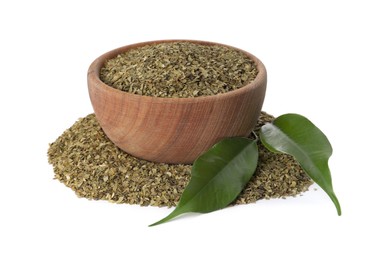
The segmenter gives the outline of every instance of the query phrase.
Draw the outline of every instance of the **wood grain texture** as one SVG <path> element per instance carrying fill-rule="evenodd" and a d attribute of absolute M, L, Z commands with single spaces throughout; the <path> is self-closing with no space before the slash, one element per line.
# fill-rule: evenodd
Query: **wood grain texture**
<path fill-rule="evenodd" d="M 102 82 L 99 77 L 100 70 L 106 60 L 110 59 L 127 50 L 148 44 L 155 43 L 177 41 L 188 41 L 196 43 L 211 45 L 216 43 L 186 40 L 167 40 L 163 41 L 146 42 L 130 45 L 113 50 L 97 58 L 90 66 L 88 72 L 88 89 L 93 108 L 98 121 L 105 133 L 113 143 L 123 150 L 132 155 L 149 161 L 171 163 L 191 163 L 201 154 L 217 142 L 226 137 L 248 135 L 257 121 L 264 100 L 267 80 L 267 74 L 264 65 L 254 56 L 244 51 L 257 65 L 259 73 L 253 82 L 239 89 L 222 94 L 191 98 L 171 98 L 151 97 L 128 93 L 111 87 Z"/>

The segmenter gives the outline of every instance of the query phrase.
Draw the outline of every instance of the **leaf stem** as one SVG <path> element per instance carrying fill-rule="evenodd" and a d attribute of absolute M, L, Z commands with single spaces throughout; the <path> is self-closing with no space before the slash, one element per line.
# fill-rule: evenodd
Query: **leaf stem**
<path fill-rule="evenodd" d="M 254 134 L 255 139 L 254 139 L 256 142 L 259 141 L 259 137 L 258 134 L 255 133 L 255 131 L 252 131 L 253 136 Z"/>

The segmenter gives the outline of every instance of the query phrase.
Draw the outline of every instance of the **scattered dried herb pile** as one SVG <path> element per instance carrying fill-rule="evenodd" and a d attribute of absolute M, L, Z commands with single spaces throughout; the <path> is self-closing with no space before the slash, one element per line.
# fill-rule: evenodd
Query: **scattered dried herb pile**
<path fill-rule="evenodd" d="M 176 206 L 184 189 L 189 182 L 191 165 L 170 165 L 162 163 L 155 163 L 142 160 L 129 155 L 118 148 L 108 139 L 98 124 L 94 113 L 80 119 L 60 136 L 48 149 L 48 161 L 54 166 L 55 178 L 76 192 L 79 197 L 98 200 L 107 200 L 112 202 L 156 206 Z M 294 196 L 306 191 L 313 182 L 303 171 L 296 161 L 288 155 L 271 153 L 259 144 L 259 162 L 256 172 L 234 204 L 242 204 L 251 203 L 257 200 L 290 196 Z M 256 132 L 264 123 L 273 121 L 272 116 L 262 112 L 255 130 Z"/>
<path fill-rule="evenodd" d="M 165 42 L 167 43 L 152 44 L 132 49 L 113 58 L 107 61 L 101 70 L 100 75 L 101 80 L 108 85 L 126 92 L 143 95 L 159 97 L 193 97 L 219 94 L 243 87 L 254 79 L 258 73 L 256 66 L 253 61 L 242 52 L 233 48 L 217 45 L 206 45 L 188 42 Z"/>

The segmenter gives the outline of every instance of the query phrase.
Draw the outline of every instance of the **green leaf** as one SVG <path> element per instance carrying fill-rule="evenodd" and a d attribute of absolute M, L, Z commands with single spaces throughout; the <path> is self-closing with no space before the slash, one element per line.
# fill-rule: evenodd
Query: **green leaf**
<path fill-rule="evenodd" d="M 170 220 L 181 214 L 189 212 L 208 213 L 225 207 L 235 200 L 254 173 L 257 165 L 258 155 L 258 150 L 256 141 L 240 137 L 233 137 L 224 139 L 215 145 L 197 159 L 193 164 L 191 180 L 185 189 L 175 210 L 166 217 L 150 226 L 161 224 Z"/>
<path fill-rule="evenodd" d="M 285 114 L 275 119 L 273 123 L 269 123 L 263 126 L 260 131 L 260 137 L 262 142 L 267 148 L 273 152 L 279 152 L 286 153 L 294 157 L 302 167 L 307 174 L 327 193 L 333 202 L 337 210 L 338 215 L 341 215 L 341 208 L 337 198 L 333 190 L 331 176 L 328 164 L 329 157 L 332 155 L 332 148 L 326 136 L 311 122 L 306 118 L 297 114 Z"/>

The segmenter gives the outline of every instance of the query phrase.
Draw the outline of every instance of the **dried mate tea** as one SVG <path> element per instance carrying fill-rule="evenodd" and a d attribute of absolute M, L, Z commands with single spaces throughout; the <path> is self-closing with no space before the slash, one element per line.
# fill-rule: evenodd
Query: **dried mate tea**
<path fill-rule="evenodd" d="M 217 45 L 206 45 L 188 42 L 165 42 L 167 43 L 152 44 L 132 49 L 109 60 L 105 64 L 100 73 L 100 79 L 105 83 L 120 90 L 136 94 L 158 97 L 194 97 L 219 94 L 234 90 L 242 87 L 254 80 L 258 73 L 256 66 L 252 60 L 241 51 L 228 47 Z"/>
<path fill-rule="evenodd" d="M 106 136 L 99 125 L 94 114 L 92 114 L 80 119 L 60 136 L 54 143 L 50 144 L 48 152 L 48 161 L 54 166 L 55 178 L 76 192 L 77 196 L 97 200 L 107 200 L 112 202 L 156 206 L 176 206 L 182 193 L 189 181 L 190 177 L 191 165 L 171 165 L 163 163 L 155 163 L 135 158 L 116 147 Z M 288 155 L 271 153 L 263 146 L 259 144 L 259 162 L 255 174 L 242 192 L 233 204 L 242 204 L 251 203 L 261 199 L 275 198 L 298 195 L 307 190 L 313 182 L 303 171 L 296 161 Z M 274 118 L 266 113 L 262 112 L 254 131 L 257 132 L 261 126 L 267 122 L 271 122 Z"/>

